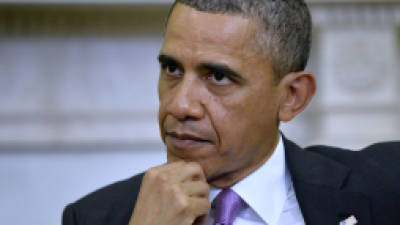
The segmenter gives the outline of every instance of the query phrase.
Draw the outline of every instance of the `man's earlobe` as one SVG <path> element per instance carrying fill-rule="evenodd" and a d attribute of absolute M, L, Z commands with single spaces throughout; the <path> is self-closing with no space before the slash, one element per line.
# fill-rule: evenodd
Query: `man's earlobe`
<path fill-rule="evenodd" d="M 302 112 L 311 100 L 316 90 L 316 84 L 315 79 L 312 73 L 304 71 L 300 72 L 291 73 L 282 78 L 280 85 L 283 90 L 283 94 L 279 110 L 279 120 L 286 122 L 291 120 L 301 112 Z"/>

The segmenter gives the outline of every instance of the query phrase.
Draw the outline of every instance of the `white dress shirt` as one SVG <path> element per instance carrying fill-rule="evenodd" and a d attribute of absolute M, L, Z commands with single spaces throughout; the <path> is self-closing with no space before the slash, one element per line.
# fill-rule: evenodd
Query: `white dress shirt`
<path fill-rule="evenodd" d="M 296 198 L 290 174 L 286 166 L 284 147 L 281 136 L 279 142 L 273 154 L 261 167 L 233 186 L 231 187 L 249 206 L 248 208 L 239 213 L 233 225 L 305 225 L 305 223 Z M 214 221 L 215 209 L 211 209 L 206 221 L 205 225 L 212 225 Z M 221 190 L 211 187 L 209 198 L 211 203 Z"/>

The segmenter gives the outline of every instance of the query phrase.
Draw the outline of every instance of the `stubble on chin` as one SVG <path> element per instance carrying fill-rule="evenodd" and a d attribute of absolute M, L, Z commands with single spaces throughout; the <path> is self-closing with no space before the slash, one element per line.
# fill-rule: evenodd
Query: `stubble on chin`
<path fill-rule="evenodd" d="M 169 152 L 167 152 L 167 163 L 171 163 L 180 161 L 191 162 L 195 162 L 199 164 L 200 165 L 207 180 L 207 183 L 210 177 L 210 175 L 206 172 L 208 172 L 207 168 L 208 168 L 206 164 L 208 163 L 203 162 L 200 160 L 190 159 L 186 159 L 178 157 L 173 154 Z"/>

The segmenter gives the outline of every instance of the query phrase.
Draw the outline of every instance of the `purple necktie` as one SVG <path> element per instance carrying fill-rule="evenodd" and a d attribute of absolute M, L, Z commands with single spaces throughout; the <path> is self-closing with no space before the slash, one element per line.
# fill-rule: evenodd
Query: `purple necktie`
<path fill-rule="evenodd" d="M 214 225 L 232 225 L 236 217 L 241 210 L 247 207 L 247 204 L 242 200 L 240 196 L 236 194 L 233 190 L 229 189 L 224 189 L 224 190 L 220 192 L 217 196 L 214 201 L 214 204 L 216 209 L 216 213 Z"/>

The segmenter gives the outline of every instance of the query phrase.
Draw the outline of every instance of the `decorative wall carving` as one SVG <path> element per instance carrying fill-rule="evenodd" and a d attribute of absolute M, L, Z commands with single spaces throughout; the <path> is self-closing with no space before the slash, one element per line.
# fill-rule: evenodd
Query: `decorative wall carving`
<path fill-rule="evenodd" d="M 396 1 L 339 1 L 312 1 L 311 7 L 315 25 L 318 29 L 318 45 L 314 51 L 320 59 L 318 64 L 319 92 L 317 98 L 317 102 L 311 111 L 314 116 L 306 117 L 311 124 L 318 117 L 319 126 L 318 133 L 308 143 L 321 143 L 359 148 L 373 142 L 400 138 L 400 94 L 399 90 L 400 84 L 400 37 L 399 33 L 400 21 L 400 2 Z"/>
<path fill-rule="evenodd" d="M 315 29 L 314 47 L 311 60 L 314 60 L 310 69 L 316 73 L 319 88 L 313 105 L 300 119 L 296 119 L 293 124 L 284 125 L 285 132 L 297 137 L 299 142 L 305 145 L 310 144 L 327 144 L 358 148 L 377 141 L 396 139 L 400 136 L 400 103 L 399 99 L 400 75 L 400 38 L 398 30 L 400 26 L 400 2 L 369 2 L 364 4 L 348 1 L 334 2 L 312 1 L 311 8 L 313 16 Z"/>

